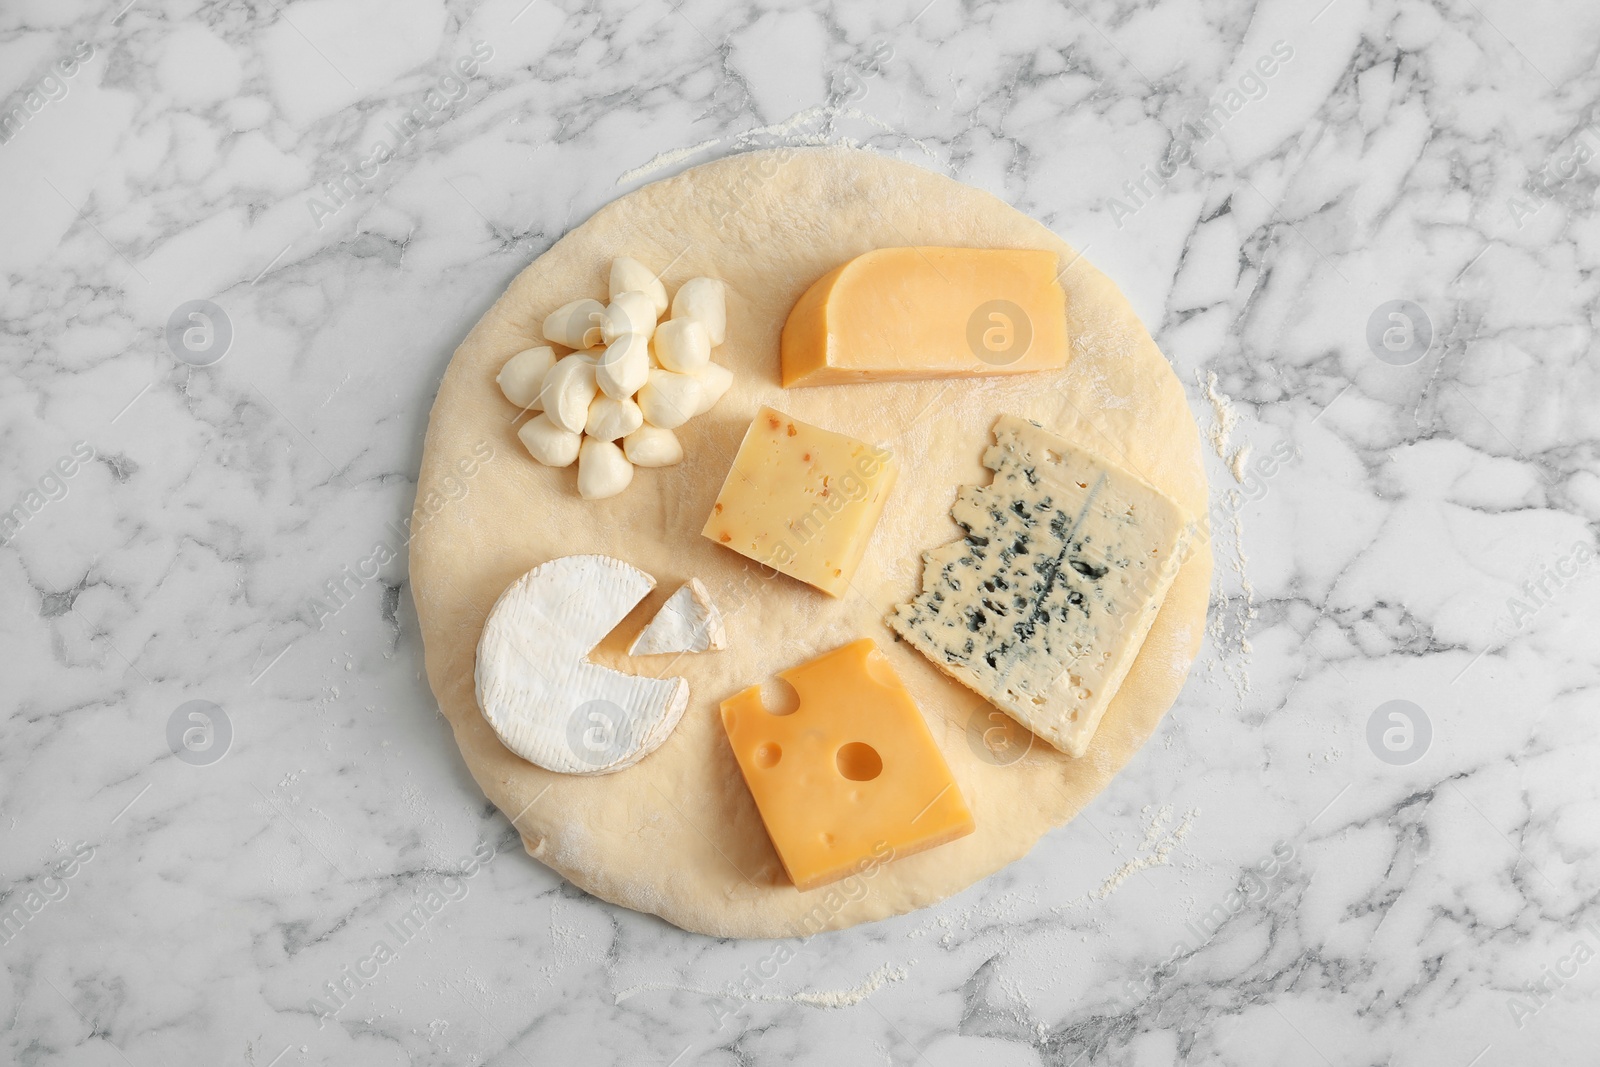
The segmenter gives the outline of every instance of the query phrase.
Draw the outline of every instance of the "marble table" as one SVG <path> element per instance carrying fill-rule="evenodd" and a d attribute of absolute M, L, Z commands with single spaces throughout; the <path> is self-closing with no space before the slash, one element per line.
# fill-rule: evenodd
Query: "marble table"
<path fill-rule="evenodd" d="M 971 3 L 725 5 L 706 0 L 310 0 L 214 3 L 32 0 L 0 9 L 0 508 L 0 1022 L 0 1062 L 24 1064 L 1056 1064 L 1423 1064 L 1456 1067 L 1593 1062 L 1600 1035 L 1600 752 L 1596 724 L 1597 312 L 1600 7 L 1550 0 Z M 426 687 L 402 544 L 430 399 L 452 349 L 515 272 L 603 203 L 658 176 L 753 146 L 859 145 L 986 188 L 1062 233 L 1123 287 L 1172 361 L 1208 439 L 1217 568 L 1209 638 L 1186 690 L 1157 735 L 1095 804 L 1008 869 L 933 909 L 802 943 L 717 942 L 590 899 L 529 858 L 471 781 Z"/>

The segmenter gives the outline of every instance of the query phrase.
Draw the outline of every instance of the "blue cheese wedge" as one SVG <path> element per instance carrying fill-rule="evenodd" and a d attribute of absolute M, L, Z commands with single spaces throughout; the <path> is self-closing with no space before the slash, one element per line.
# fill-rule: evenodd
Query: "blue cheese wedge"
<path fill-rule="evenodd" d="M 1172 500 L 1131 474 L 1022 418 L 1002 415 L 994 427 L 996 441 L 982 460 L 995 474 L 990 486 L 964 486 L 951 513 L 966 537 L 924 554 L 923 590 L 910 602 L 896 607 L 887 624 L 941 669 L 985 698 L 1054 747 L 1076 758 L 1084 755 L 1106 709 L 1131 666 L 1196 533 L 1191 521 Z"/>

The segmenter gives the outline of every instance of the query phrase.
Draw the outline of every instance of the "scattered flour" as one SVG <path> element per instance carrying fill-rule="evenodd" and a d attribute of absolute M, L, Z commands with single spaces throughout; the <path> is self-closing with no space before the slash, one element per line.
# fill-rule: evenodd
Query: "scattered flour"
<path fill-rule="evenodd" d="M 752 148 L 764 142 L 774 146 L 783 144 L 806 145 L 834 145 L 856 148 L 864 147 L 857 139 L 836 134 L 832 128 L 836 120 L 843 118 L 863 123 L 883 132 L 897 134 L 932 158 L 937 158 L 928 145 L 874 116 L 854 108 L 823 104 L 804 109 L 779 122 L 751 128 L 734 135 L 710 139 L 696 144 L 660 153 L 645 163 L 622 174 L 615 184 L 624 185 L 676 166 L 705 151 L 727 143 L 734 151 Z"/>
<path fill-rule="evenodd" d="M 1229 398 L 1218 390 L 1216 373 L 1207 371 L 1203 379 L 1197 369 L 1196 380 L 1213 409 L 1213 424 L 1207 436 L 1219 458 L 1227 459 L 1226 450 L 1233 431 L 1237 426 L 1240 416 Z"/>
<path fill-rule="evenodd" d="M 1235 559 L 1232 566 L 1239 578 L 1249 611 L 1248 617 L 1253 620 L 1257 614 L 1254 604 L 1254 589 L 1246 568 L 1249 560 L 1243 545 L 1243 526 L 1238 501 L 1238 494 L 1230 490 L 1231 504 L 1231 523 L 1235 541 Z M 1249 643 L 1245 640 L 1246 651 Z"/>
<path fill-rule="evenodd" d="M 1163 805 L 1157 810 L 1148 827 L 1144 838 L 1139 847 L 1139 851 L 1147 851 L 1154 847 L 1166 825 L 1171 820 L 1173 808 L 1169 805 Z M 1146 805 L 1142 810 L 1142 814 L 1147 814 L 1151 811 L 1152 805 Z"/>
<path fill-rule="evenodd" d="M 722 142 L 722 138 L 714 138 L 697 144 L 660 153 L 641 166 L 624 172 L 618 179 L 616 184 L 623 185 L 676 165 Z"/>
<path fill-rule="evenodd" d="M 1251 451 L 1250 443 L 1245 443 L 1235 450 L 1227 461 L 1229 469 L 1236 482 L 1243 483 L 1245 477 L 1244 472 L 1245 465 L 1248 461 Z"/>
<path fill-rule="evenodd" d="M 907 969 L 885 964 L 870 974 L 863 983 L 849 990 L 818 992 L 802 992 L 786 997 L 767 998 L 777 1000 L 788 999 L 800 1003 L 822 1008 L 843 1008 L 859 1003 L 886 984 L 903 980 L 907 975 Z"/>
<path fill-rule="evenodd" d="M 736 146 L 744 146 L 766 137 L 780 139 L 791 137 L 812 123 L 823 124 L 839 113 L 839 108 L 827 105 L 815 105 L 815 106 L 798 111 L 785 120 L 764 126 L 759 126 L 743 131 L 734 137 L 733 142 Z"/>
<path fill-rule="evenodd" d="M 1243 498 L 1239 491 L 1230 487 L 1222 496 L 1222 509 L 1233 543 L 1229 567 L 1238 577 L 1238 595 L 1231 595 L 1220 587 L 1216 590 L 1217 609 L 1211 616 L 1207 629 L 1218 656 L 1207 664 L 1207 673 L 1213 675 L 1219 669 L 1234 689 L 1236 711 L 1243 711 L 1245 698 L 1252 688 L 1248 668 L 1252 648 L 1248 638 L 1249 629 L 1258 615 L 1254 588 L 1247 571 L 1248 558 L 1244 548 L 1244 533 L 1241 510 Z M 1251 448 L 1247 442 L 1230 452 L 1231 439 L 1240 422 L 1240 414 L 1230 398 L 1219 390 L 1216 373 L 1196 370 L 1196 381 L 1211 406 L 1213 419 L 1206 436 L 1217 456 L 1223 459 L 1234 481 L 1242 483 Z M 1218 534 L 1217 522 L 1210 522 L 1214 545 Z M 1211 515 L 1216 517 L 1218 508 L 1212 507 Z"/>
<path fill-rule="evenodd" d="M 907 932 L 909 938 L 924 937 L 940 931 L 939 943 L 945 948 L 979 937 L 999 937 L 1001 954 L 1013 953 L 1018 944 L 1013 932 L 1031 916 L 1036 914 L 1043 902 L 1037 889 L 1024 892 L 1005 892 L 964 908 L 945 901 L 929 910 L 931 915 L 919 925 Z M 1059 905 L 1051 908 L 1058 911 Z"/>
<path fill-rule="evenodd" d="M 1098 889 L 1089 894 L 1092 899 L 1103 902 L 1134 874 L 1154 867 L 1166 865 L 1173 849 L 1185 838 L 1201 809 L 1196 808 L 1186 812 L 1179 824 L 1168 833 L 1163 834 L 1172 817 L 1171 805 L 1163 805 L 1156 813 L 1138 850 L 1142 854 L 1122 865 L 1110 874 Z M 1147 805 L 1143 810 L 1146 814 L 1152 809 Z"/>
<path fill-rule="evenodd" d="M 618 1004 L 640 993 L 661 990 L 681 991 L 709 997 L 757 1002 L 782 1003 L 796 1003 L 819 1008 L 835 1009 L 853 1006 L 865 1000 L 885 985 L 904 980 L 908 974 L 908 969 L 886 963 L 870 973 L 859 985 L 848 989 L 829 991 L 805 991 L 789 994 L 742 993 L 732 988 L 717 991 L 665 983 L 648 983 L 624 989 L 615 995 L 614 1002 Z"/>

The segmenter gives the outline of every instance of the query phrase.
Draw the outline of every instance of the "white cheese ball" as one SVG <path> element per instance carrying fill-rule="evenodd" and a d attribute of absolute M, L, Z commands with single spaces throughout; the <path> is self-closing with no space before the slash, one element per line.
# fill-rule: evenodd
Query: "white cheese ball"
<path fill-rule="evenodd" d="M 667 311 L 669 304 L 665 288 L 655 273 L 638 260 L 628 257 L 620 257 L 612 262 L 609 279 L 609 298 L 614 301 L 623 292 L 635 291 L 644 293 L 651 298 L 657 319 Z"/>
<path fill-rule="evenodd" d="M 672 430 L 646 424 L 626 436 L 622 442 L 626 457 L 638 467 L 664 467 L 680 462 L 684 454 L 681 444 Z"/>
<path fill-rule="evenodd" d="M 582 431 L 587 421 L 589 407 L 598 391 L 594 363 L 587 357 L 575 353 L 562 358 L 546 374 L 538 401 L 553 423 L 563 429 L 576 433 Z"/>
<path fill-rule="evenodd" d="M 653 300 L 645 293 L 633 291 L 617 294 L 605 309 L 600 322 L 603 342 L 608 345 L 624 334 L 635 333 L 649 338 L 656 328 L 657 316 Z"/>
<path fill-rule="evenodd" d="M 710 336 L 701 322 L 692 318 L 669 320 L 659 325 L 654 338 L 655 354 L 661 366 L 668 370 L 684 373 L 697 373 L 710 362 L 711 350 Z"/>
<path fill-rule="evenodd" d="M 706 328 L 712 347 L 724 343 L 726 333 L 725 284 L 720 280 L 707 277 L 698 277 L 685 282 L 675 294 L 671 306 L 673 320 L 697 319 Z"/>
<path fill-rule="evenodd" d="M 644 386 L 639 390 L 637 401 L 646 421 L 654 426 L 670 430 L 680 426 L 696 413 L 703 395 L 703 390 L 699 380 L 692 376 L 665 370 L 652 369 Z"/>
<path fill-rule="evenodd" d="M 506 398 L 517 407 L 527 410 L 539 410 L 538 404 L 539 394 L 545 376 L 557 360 L 553 349 L 545 346 L 525 350 L 515 355 L 503 366 L 496 379 Z"/>
<path fill-rule="evenodd" d="M 630 398 L 645 384 L 650 369 L 649 340 L 644 334 L 627 333 L 619 336 L 604 349 L 594 364 L 598 388 L 611 398 L 619 400 Z"/>
<path fill-rule="evenodd" d="M 564 429 L 554 424 L 546 414 L 540 414 L 527 422 L 518 430 L 517 435 L 534 459 L 544 465 L 560 468 L 570 465 L 579 455 L 581 435 Z"/>
<path fill-rule="evenodd" d="M 702 388 L 701 400 L 694 414 L 699 415 L 711 409 L 729 389 L 733 381 L 734 376 L 732 371 L 718 364 L 708 363 L 695 374 Z"/>
<path fill-rule="evenodd" d="M 618 400 L 602 394 L 591 403 L 584 433 L 601 441 L 614 441 L 639 429 L 643 423 L 643 415 L 638 405 L 631 399 Z"/>
<path fill-rule="evenodd" d="M 574 349 L 583 349 L 599 344 L 601 340 L 600 316 L 604 313 L 604 306 L 599 301 L 585 298 L 573 301 L 559 308 L 546 317 L 541 329 L 546 340 Z"/>
<path fill-rule="evenodd" d="M 586 437 L 581 444 L 578 460 L 578 490 L 581 497 L 588 500 L 603 499 L 617 494 L 627 487 L 633 476 L 633 466 L 616 443 Z"/>

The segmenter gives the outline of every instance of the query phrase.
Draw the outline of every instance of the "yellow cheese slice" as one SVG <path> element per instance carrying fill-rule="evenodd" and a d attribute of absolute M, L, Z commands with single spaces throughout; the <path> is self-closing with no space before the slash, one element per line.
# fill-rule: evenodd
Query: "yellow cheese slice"
<path fill-rule="evenodd" d="M 782 384 L 786 387 L 912 379 L 963 377 L 1021 373 L 1065 367 L 1068 351 L 1064 292 L 1057 279 L 1061 267 L 1054 251 L 913 247 L 877 249 L 850 260 L 815 282 L 793 307 L 781 335 Z"/>
<path fill-rule="evenodd" d="M 799 707 L 787 715 L 771 714 L 763 705 L 760 686 L 753 686 L 721 703 L 723 727 L 782 865 L 798 889 L 807 890 L 964 836 L 974 830 L 973 818 L 918 708 L 872 639 L 861 639 L 780 674 L 798 693 Z"/>
<path fill-rule="evenodd" d="M 707 538 L 838 598 L 846 591 L 880 517 L 897 472 L 893 456 L 887 450 L 800 421 L 770 407 L 763 407 L 753 419 L 702 532 Z"/>

